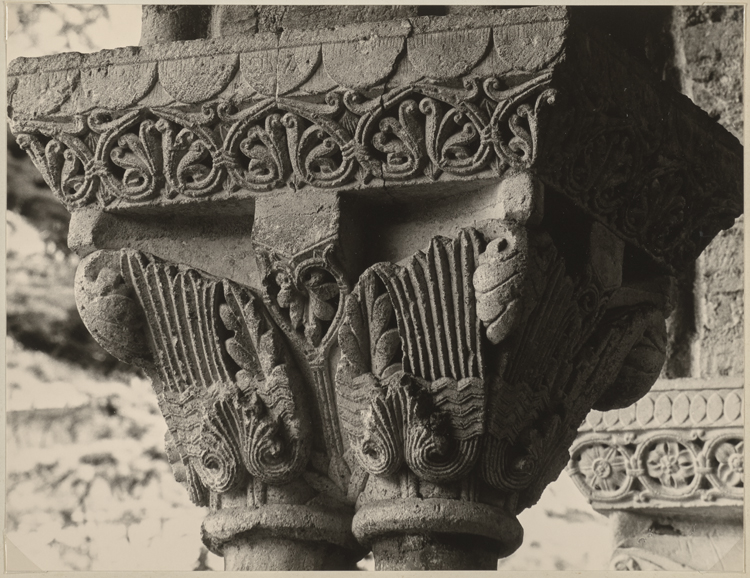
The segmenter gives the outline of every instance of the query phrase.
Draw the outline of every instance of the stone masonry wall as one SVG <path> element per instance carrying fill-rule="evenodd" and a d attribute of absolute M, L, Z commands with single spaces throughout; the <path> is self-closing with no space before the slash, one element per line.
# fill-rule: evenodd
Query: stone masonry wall
<path fill-rule="evenodd" d="M 676 50 L 676 64 L 681 74 L 682 91 L 742 141 L 743 137 L 743 97 L 742 93 L 743 47 L 743 6 L 692 6 L 675 8 L 673 26 Z M 744 261 L 743 248 L 744 218 L 740 217 L 732 229 L 722 232 L 709 246 L 697 263 L 694 290 L 695 327 L 691 340 L 691 358 L 690 377 L 741 376 L 744 370 L 743 307 L 743 281 Z"/>

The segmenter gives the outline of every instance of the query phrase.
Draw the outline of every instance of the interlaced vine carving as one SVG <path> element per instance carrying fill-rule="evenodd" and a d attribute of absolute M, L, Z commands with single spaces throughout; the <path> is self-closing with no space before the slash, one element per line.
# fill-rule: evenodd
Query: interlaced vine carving
<path fill-rule="evenodd" d="M 741 503 L 744 483 L 744 470 L 743 441 L 741 432 L 666 429 L 618 434 L 588 434 L 577 441 L 572 449 L 568 471 L 583 493 L 599 507 L 610 508 L 634 508 L 673 503 L 707 505 L 714 503 Z"/>
<path fill-rule="evenodd" d="M 438 178 L 443 172 L 459 176 L 479 174 L 494 162 L 496 176 L 510 166 L 530 166 L 535 157 L 542 104 L 554 102 L 554 91 L 543 89 L 550 75 L 541 75 L 516 88 L 499 91 L 499 79 L 487 79 L 484 91 L 477 81 L 467 81 L 467 89 L 435 89 L 425 85 L 395 89 L 380 98 L 368 100 L 356 92 L 328 92 L 323 103 L 307 103 L 287 98 L 269 99 L 238 107 L 227 101 L 206 102 L 199 110 L 188 107 L 144 107 L 122 111 L 99 109 L 68 122 L 29 120 L 14 123 L 20 146 L 27 150 L 52 189 L 70 209 L 94 202 L 136 204 L 156 198 L 196 198 L 243 191 L 261 192 L 284 186 L 335 189 L 360 181 L 365 184 L 374 177 L 392 181 Z"/>

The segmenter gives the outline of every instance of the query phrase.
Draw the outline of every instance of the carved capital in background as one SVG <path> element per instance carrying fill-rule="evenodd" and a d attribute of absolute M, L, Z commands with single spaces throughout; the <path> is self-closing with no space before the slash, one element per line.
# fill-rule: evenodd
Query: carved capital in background
<path fill-rule="evenodd" d="M 694 260 L 714 235 L 741 213 L 741 146 L 682 97 L 664 91 L 638 66 L 566 8 L 532 8 L 461 18 L 413 19 L 290 34 L 241 37 L 14 62 L 8 79 L 13 130 L 59 198 L 75 214 L 71 234 L 84 258 L 75 284 L 81 314 L 92 334 L 112 353 L 149 373 L 171 432 L 166 442 L 176 475 L 196 503 L 210 506 L 203 539 L 213 551 L 226 555 L 228 569 L 331 569 L 345 566 L 371 546 L 379 569 L 490 568 L 521 544 L 517 514 L 534 503 L 569 460 L 568 450 L 591 407 L 603 410 L 626 407 L 649 391 L 663 364 L 672 275 Z M 672 442 L 661 441 L 648 451 L 671 455 Z M 367 54 L 367 67 L 349 66 Z"/>
<path fill-rule="evenodd" d="M 567 471 L 595 509 L 614 518 L 617 545 L 612 560 L 612 569 L 638 570 L 659 569 L 705 570 L 720 562 L 725 553 L 719 550 L 741 537 L 744 488 L 744 386 L 741 378 L 714 378 L 709 380 L 695 379 L 660 380 L 647 395 L 631 406 L 606 412 L 593 411 L 588 415 L 570 452 L 571 456 Z M 709 552 L 708 557 L 687 559 L 680 551 L 671 552 L 666 540 L 675 535 L 684 535 L 691 549 Z"/>

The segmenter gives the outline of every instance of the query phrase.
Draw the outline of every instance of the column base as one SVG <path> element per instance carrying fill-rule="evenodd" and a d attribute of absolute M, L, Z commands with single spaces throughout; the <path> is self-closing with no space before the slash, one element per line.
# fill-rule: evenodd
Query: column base
<path fill-rule="evenodd" d="M 324 570 L 356 570 L 356 564 L 363 555 L 329 543 L 299 540 L 275 537 L 265 537 L 247 533 L 235 537 L 223 546 L 225 570 L 230 571 L 293 571 Z"/>
<path fill-rule="evenodd" d="M 382 571 L 443 570 L 496 570 L 498 563 L 498 543 L 487 538 L 467 535 L 441 534 L 400 534 L 402 535 L 385 536 L 372 543 L 375 570 Z"/>

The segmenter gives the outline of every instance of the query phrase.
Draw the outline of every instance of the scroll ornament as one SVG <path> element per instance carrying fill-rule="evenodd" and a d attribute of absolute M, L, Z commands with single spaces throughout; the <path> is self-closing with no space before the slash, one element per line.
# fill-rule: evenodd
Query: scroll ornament
<path fill-rule="evenodd" d="M 181 105 L 112 110 L 100 107 L 85 114 L 52 120 L 18 119 L 12 127 L 20 146 L 27 151 L 54 193 L 70 210 L 97 202 L 104 207 L 116 201 L 126 205 L 143 204 L 160 197 L 165 200 L 207 198 L 244 191 L 259 193 L 282 187 L 336 190 L 357 183 L 365 186 L 374 178 L 390 181 L 438 180 L 443 173 L 463 178 L 484 173 L 495 178 L 511 167 L 529 167 L 535 160 L 542 109 L 554 103 L 555 91 L 547 88 L 551 74 L 546 72 L 507 90 L 499 78 L 466 79 L 462 89 L 421 85 L 397 88 L 372 100 L 355 91 L 339 89 L 324 95 L 323 102 L 306 102 L 288 98 L 267 98 L 251 103 L 217 100 L 205 102 L 200 107 Z"/>

